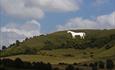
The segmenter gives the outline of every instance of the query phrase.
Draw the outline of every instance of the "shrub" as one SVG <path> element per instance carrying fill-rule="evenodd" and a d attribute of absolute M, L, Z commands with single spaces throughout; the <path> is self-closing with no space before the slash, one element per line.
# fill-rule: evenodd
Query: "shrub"
<path fill-rule="evenodd" d="M 65 70 L 75 70 L 74 66 L 72 65 L 68 65 Z"/>
<path fill-rule="evenodd" d="M 112 60 L 111 59 L 107 59 L 106 62 L 106 68 L 109 69 L 113 69 L 114 68 L 114 64 Z"/>

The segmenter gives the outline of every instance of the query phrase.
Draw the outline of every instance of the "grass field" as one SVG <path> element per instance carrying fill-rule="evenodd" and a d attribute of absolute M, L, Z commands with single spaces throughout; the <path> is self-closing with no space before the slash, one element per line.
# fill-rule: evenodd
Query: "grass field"
<path fill-rule="evenodd" d="M 64 63 L 71 64 L 76 63 L 80 63 L 92 61 L 96 61 L 102 59 L 110 58 L 111 56 L 111 58 L 115 56 L 114 52 L 115 53 L 114 49 L 115 51 L 115 46 L 109 49 L 102 48 L 98 49 L 97 48 L 91 49 L 88 48 L 84 50 L 79 50 L 70 48 L 68 49 L 59 49 L 49 50 L 45 50 L 39 51 L 37 55 L 20 55 L 5 57 L 6 58 L 14 59 L 16 58 L 20 58 L 24 61 L 31 61 L 29 62 L 38 61 L 42 61 L 46 63 L 50 62 L 52 64 Z M 90 56 L 93 55 L 93 57 Z"/>

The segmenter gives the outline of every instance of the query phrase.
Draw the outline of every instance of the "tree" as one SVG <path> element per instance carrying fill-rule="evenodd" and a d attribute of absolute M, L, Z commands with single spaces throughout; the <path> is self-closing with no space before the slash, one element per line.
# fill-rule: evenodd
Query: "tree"
<path fill-rule="evenodd" d="M 97 63 L 90 63 L 89 66 L 90 66 L 92 70 L 97 70 Z"/>
<path fill-rule="evenodd" d="M 47 65 L 46 63 L 46 70 L 52 70 L 52 66 L 49 62 Z"/>
<path fill-rule="evenodd" d="M 7 47 L 6 46 L 2 46 L 2 50 L 5 50 Z"/>
<path fill-rule="evenodd" d="M 92 70 L 98 70 L 97 67 L 97 65 L 95 64 L 92 65 Z"/>
<path fill-rule="evenodd" d="M 77 67 L 76 69 L 75 67 L 75 70 L 79 70 L 81 69 Z"/>
<path fill-rule="evenodd" d="M 24 49 L 24 54 L 36 54 L 37 53 L 37 49 L 28 47 L 29 46 L 25 46 Z"/>
<path fill-rule="evenodd" d="M 105 66 L 103 61 L 99 61 L 99 67 L 100 69 L 104 69 Z"/>
<path fill-rule="evenodd" d="M 105 49 L 110 49 L 112 46 L 112 44 L 107 44 L 105 47 Z"/>
<path fill-rule="evenodd" d="M 25 41 L 29 40 L 26 36 Z"/>
<path fill-rule="evenodd" d="M 7 47 L 10 48 L 12 47 L 15 46 L 15 43 L 11 44 Z"/>
<path fill-rule="evenodd" d="M 114 64 L 112 60 L 111 59 L 107 59 L 106 62 L 106 67 L 108 70 L 112 70 L 114 66 Z"/>
<path fill-rule="evenodd" d="M 48 40 L 47 40 L 43 43 L 45 43 L 45 45 L 43 49 L 48 50 L 50 50 L 54 48 L 54 45 L 56 47 L 52 41 Z"/>
<path fill-rule="evenodd" d="M 115 40 L 115 34 L 114 34 L 109 37 L 113 40 Z"/>
<path fill-rule="evenodd" d="M 5 67 L 10 67 L 14 66 L 13 60 L 9 59 L 3 59 L 0 61 L 1 65 L 3 65 Z"/>
<path fill-rule="evenodd" d="M 52 69 L 55 70 L 60 70 L 60 69 L 56 67 L 57 68 Z"/>
<path fill-rule="evenodd" d="M 93 58 L 94 57 L 94 53 L 92 52 L 90 52 L 90 57 Z"/>
<path fill-rule="evenodd" d="M 20 58 L 16 58 L 14 61 L 16 69 L 17 68 L 22 68 L 24 64 L 22 60 Z"/>
<path fill-rule="evenodd" d="M 72 65 L 68 65 L 65 70 L 75 70 L 74 66 Z"/>
<path fill-rule="evenodd" d="M 16 46 L 19 46 L 20 42 L 19 40 L 16 40 Z"/>

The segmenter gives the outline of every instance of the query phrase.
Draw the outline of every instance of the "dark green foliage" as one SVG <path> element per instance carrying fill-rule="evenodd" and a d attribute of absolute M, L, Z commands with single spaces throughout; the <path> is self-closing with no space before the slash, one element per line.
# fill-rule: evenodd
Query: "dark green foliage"
<path fill-rule="evenodd" d="M 114 46 L 112 44 L 108 44 L 104 47 L 107 49 L 109 49 Z"/>
<path fill-rule="evenodd" d="M 90 52 L 90 57 L 93 58 L 94 54 L 93 52 Z"/>
<path fill-rule="evenodd" d="M 20 58 L 16 58 L 14 62 L 15 66 L 14 64 L 14 67 L 19 68 L 23 67 L 23 63 L 24 64 L 22 60 Z"/>
<path fill-rule="evenodd" d="M 53 66 L 49 63 L 45 64 L 47 63 L 39 62 L 32 62 L 34 63 L 26 62 L 23 61 L 19 58 L 14 59 L 16 60 L 6 59 L 2 59 L 0 62 L 1 62 L 0 66 L 0 70 L 8 70 L 12 69 L 11 70 L 13 69 L 14 70 L 20 69 L 21 70 L 23 69 L 24 70 L 53 70 L 52 67 Z M 5 68 L 7 69 L 4 69 Z M 10 69 L 9 69 L 9 68 L 10 68 Z"/>
<path fill-rule="evenodd" d="M 68 65 L 65 70 L 75 70 L 74 66 L 72 65 Z"/>
<path fill-rule="evenodd" d="M 95 63 L 94 64 L 93 63 L 91 67 L 92 69 L 93 70 L 98 70 L 97 64 Z"/>
<path fill-rule="evenodd" d="M 106 62 L 106 68 L 111 70 L 112 69 L 114 68 L 114 64 L 112 60 L 111 59 L 107 59 Z"/>
<path fill-rule="evenodd" d="M 104 69 L 105 67 L 105 63 L 103 61 L 99 61 L 98 64 L 100 69 Z"/>
<path fill-rule="evenodd" d="M 52 49 L 54 45 L 51 41 L 48 40 L 44 42 L 45 45 L 43 49 L 47 50 L 51 50 Z"/>
<path fill-rule="evenodd" d="M 19 40 L 16 40 L 16 46 L 19 46 L 20 42 Z"/>
<path fill-rule="evenodd" d="M 24 54 L 36 54 L 37 52 L 38 51 L 34 48 L 26 47 L 24 49 Z"/>
<path fill-rule="evenodd" d="M 15 43 L 11 44 L 10 44 L 8 48 L 10 48 L 16 45 L 15 44 Z"/>
<path fill-rule="evenodd" d="M 115 40 L 115 34 L 111 34 L 113 35 L 110 35 L 110 38 L 113 40 Z"/>
<path fill-rule="evenodd" d="M 91 63 L 90 62 L 89 67 L 92 67 L 93 65 L 93 63 Z"/>
<path fill-rule="evenodd" d="M 74 69 L 76 70 L 81 70 L 78 68 L 78 67 Z"/>
<path fill-rule="evenodd" d="M 55 70 L 60 70 L 60 69 L 56 67 L 57 68 L 52 69 Z"/>
<path fill-rule="evenodd" d="M 71 64 L 65 64 L 65 63 L 53 65 L 53 64 L 41 62 L 29 62 L 23 61 L 19 58 L 14 59 L 16 60 L 6 59 L 0 59 L 0 70 L 114 70 L 113 65 L 114 65 L 112 60 L 111 59 L 103 60 L 107 62 L 105 63 L 102 61 L 98 62 L 94 62 L 90 63 L 91 64 L 87 63 L 82 63 L 76 64 L 75 62 L 75 65 Z M 106 65 L 106 67 L 103 66 Z M 89 66 L 87 65 L 89 64 Z"/>
<path fill-rule="evenodd" d="M 75 56 L 70 54 L 66 54 L 62 56 L 69 57 L 73 57 Z"/>
<path fill-rule="evenodd" d="M 43 70 L 52 70 L 52 67 L 50 63 L 46 64 L 42 62 L 33 62 L 32 64 L 34 69 Z"/>
<path fill-rule="evenodd" d="M 4 50 L 8 48 L 6 46 L 2 46 L 2 50 Z"/>
<path fill-rule="evenodd" d="M 30 39 L 26 38 L 25 41 L 29 40 Z"/>

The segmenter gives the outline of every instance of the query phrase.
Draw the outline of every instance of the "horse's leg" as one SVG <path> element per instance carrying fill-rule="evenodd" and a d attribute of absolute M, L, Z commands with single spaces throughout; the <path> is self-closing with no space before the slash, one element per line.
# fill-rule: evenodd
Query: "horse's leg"
<path fill-rule="evenodd" d="M 71 32 L 71 36 L 73 39 L 73 34 Z"/>
<path fill-rule="evenodd" d="M 85 32 L 83 35 L 84 39 L 85 37 Z"/>
<path fill-rule="evenodd" d="M 73 38 L 75 38 L 75 35 L 73 33 Z"/>
<path fill-rule="evenodd" d="M 81 35 L 81 36 L 83 40 L 83 35 Z"/>
<path fill-rule="evenodd" d="M 72 39 L 74 36 L 71 32 Z"/>
<path fill-rule="evenodd" d="M 85 37 L 85 33 L 83 33 L 84 38 Z"/>
<path fill-rule="evenodd" d="M 82 38 L 82 36 L 80 35 L 81 40 Z"/>

